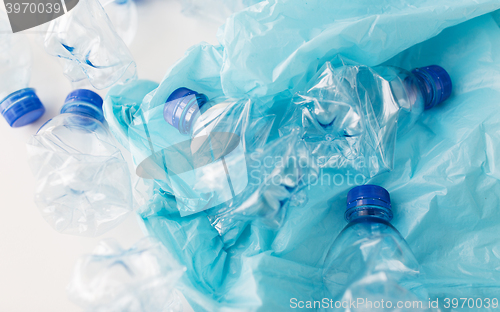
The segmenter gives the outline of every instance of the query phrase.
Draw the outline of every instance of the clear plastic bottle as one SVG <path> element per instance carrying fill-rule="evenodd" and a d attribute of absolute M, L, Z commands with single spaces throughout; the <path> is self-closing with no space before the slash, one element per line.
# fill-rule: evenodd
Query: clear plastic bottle
<path fill-rule="evenodd" d="M 364 185 L 353 188 L 347 195 L 347 207 L 344 216 L 348 224 L 338 236 L 332 245 L 325 260 L 324 273 L 324 283 L 329 292 L 330 299 L 338 300 L 357 301 L 359 297 L 363 302 L 354 311 L 371 311 L 375 308 L 365 305 L 378 301 L 379 307 L 383 311 L 403 311 L 396 308 L 397 301 L 416 300 L 422 296 L 417 280 L 419 273 L 419 265 L 409 247 L 401 235 L 390 223 L 393 216 L 389 194 L 384 188 L 374 185 Z M 427 299 L 425 296 L 422 309 L 415 308 L 411 311 L 427 310 Z M 390 300 L 392 308 L 379 306 L 382 299 L 387 304 Z"/>
<path fill-rule="evenodd" d="M 281 136 L 293 132 L 299 132 L 311 151 L 319 166 L 338 169 L 351 168 L 369 178 L 388 170 L 392 170 L 396 138 L 408 132 L 425 109 L 429 109 L 446 100 L 451 95 L 452 85 L 450 77 L 444 69 L 435 65 L 415 69 L 410 72 L 403 69 L 389 66 L 370 67 L 362 65 L 346 65 L 344 60 L 336 67 L 328 63 L 313 77 L 306 91 L 297 93 L 281 124 L 280 130 Z"/>
<path fill-rule="evenodd" d="M 0 12 L 0 112 L 11 127 L 20 127 L 31 123 L 37 120 L 44 114 L 45 110 L 34 89 L 28 87 L 31 74 L 31 55 L 29 43 L 21 34 L 13 34 L 4 12 Z"/>
<path fill-rule="evenodd" d="M 133 0 L 100 0 L 100 2 L 113 25 L 118 35 L 120 36 L 127 46 L 129 46 L 133 40 L 137 31 L 138 18 L 136 5 Z"/>
<path fill-rule="evenodd" d="M 374 71 L 388 83 L 394 100 L 400 108 L 398 119 L 398 135 L 403 135 L 411 129 L 424 110 L 430 109 L 448 99 L 451 94 L 452 88 L 451 78 L 444 68 L 437 65 L 427 66 L 413 69 L 411 72 L 401 68 L 389 66 L 383 66 L 375 67 Z M 360 74 L 358 77 L 361 81 L 359 82 L 365 86 L 367 94 L 374 105 L 376 117 L 384 113 L 383 97 L 380 93 L 382 89 L 370 85 L 373 81 L 374 75 L 370 73 L 368 76 Z M 367 81 L 362 79 L 368 77 Z"/>
<path fill-rule="evenodd" d="M 137 79 L 136 65 L 130 51 L 125 43 L 116 32 L 115 28 L 98 0 L 80 0 L 69 12 L 50 22 L 48 29 L 44 37 L 43 44 L 47 53 L 56 57 L 62 62 L 64 74 L 75 86 L 80 85 L 86 79 L 95 88 L 99 90 L 107 88 L 119 82 L 123 83 Z"/>
<path fill-rule="evenodd" d="M 102 100 L 99 95 L 89 90 L 80 89 L 72 92 L 68 95 L 59 115 L 45 123 L 28 143 L 29 162 L 36 179 L 36 193 L 35 200 L 44 218 L 56 230 L 64 233 L 87 236 L 94 236 L 102 234 L 122 221 L 133 208 L 132 190 L 128 166 L 108 129 L 103 125 Z"/>
<path fill-rule="evenodd" d="M 86 311 L 107 312 L 117 312 L 121 311 L 134 312 L 178 312 L 183 311 L 182 303 L 175 290 L 176 284 L 185 271 L 185 267 L 179 265 L 161 242 L 151 237 L 147 237 L 140 240 L 129 249 L 124 249 L 114 240 L 102 241 L 92 254 L 83 256 L 78 260 L 68 290 L 69 297 Z"/>
<path fill-rule="evenodd" d="M 248 179 L 244 151 L 237 129 L 232 129 L 233 119 L 220 117 L 237 101 L 227 98 L 217 98 L 211 101 L 204 95 L 186 88 L 179 88 L 173 92 L 167 100 L 164 107 L 164 119 L 182 134 L 185 135 L 186 141 L 177 144 L 166 150 L 168 174 L 181 211 L 181 215 L 186 215 L 204 210 L 230 200 L 244 190 L 248 183 Z"/>
<path fill-rule="evenodd" d="M 345 72 L 356 76 L 355 91 L 360 98 L 366 96 L 371 105 L 372 113 L 377 120 L 384 120 L 390 118 L 394 113 L 395 108 L 392 106 L 397 106 L 401 109 L 399 123 L 400 130 L 405 131 L 412 126 L 424 110 L 432 108 L 445 100 L 450 96 L 452 89 L 452 83 L 449 75 L 441 66 L 432 65 L 408 71 L 397 67 L 387 66 L 382 66 L 371 68 L 364 66 L 356 66 Z M 326 128 L 333 124 L 338 123 L 339 111 L 325 105 L 319 107 L 312 113 L 320 125 Z M 336 97 L 349 97 L 345 94 L 340 94 Z"/>

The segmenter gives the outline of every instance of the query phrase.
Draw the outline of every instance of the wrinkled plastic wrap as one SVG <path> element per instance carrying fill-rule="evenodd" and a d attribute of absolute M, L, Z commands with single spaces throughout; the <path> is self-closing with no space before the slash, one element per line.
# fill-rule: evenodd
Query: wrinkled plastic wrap
<path fill-rule="evenodd" d="M 66 14 L 50 22 L 43 44 L 48 54 L 60 58 L 65 76 L 76 86 L 87 81 L 96 89 L 103 89 L 111 86 L 119 82 L 125 82 L 136 79 L 136 65 L 130 52 L 125 43 L 116 32 L 112 24 L 98 0 L 80 0 L 77 5 Z"/>
<path fill-rule="evenodd" d="M 77 262 L 71 282 L 68 288 L 68 293 L 71 299 L 87 311 L 146 312 L 158 311 L 167 312 L 179 312 L 183 311 L 182 303 L 175 290 L 176 283 L 183 274 L 185 269 L 174 260 L 164 246 L 155 239 L 146 236 L 128 250 L 123 250 L 115 240 L 102 241 L 91 255 L 82 256 Z"/>
<path fill-rule="evenodd" d="M 167 73 L 159 88 L 147 93 L 139 107 L 149 110 L 162 104 L 172 91 L 182 86 L 204 93 L 210 98 L 217 95 L 259 97 L 263 106 L 280 119 L 289 106 L 293 93 L 307 90 L 306 86 L 325 62 L 333 59 L 338 53 L 358 63 L 374 66 L 382 63 L 408 69 L 437 63 L 447 70 L 453 80 L 454 90 L 449 100 L 422 115 L 412 130 L 396 141 L 394 169 L 365 182 L 384 186 L 390 192 L 396 214 L 393 224 L 407 241 L 420 265 L 423 282 L 432 300 L 454 297 L 492 298 L 500 293 L 500 276 L 496 269 L 500 264 L 498 236 L 500 221 L 498 212 L 500 187 L 497 158 L 500 135 L 498 101 L 500 89 L 500 31 L 497 15 L 486 14 L 500 7 L 497 1 L 385 1 L 381 3 L 288 0 L 284 1 L 268 1 L 233 15 L 219 32 L 220 47 L 201 44 L 192 48 Z M 201 213 L 180 218 L 174 196 L 153 185 L 148 191 L 149 202 L 139 212 L 150 234 L 157 237 L 187 269 L 180 289 L 196 311 L 280 311 L 289 309 L 292 297 L 303 301 L 320 300 L 327 295 L 323 282 L 322 271 L 327 251 L 345 224 L 342 216 L 347 191 L 356 184 L 341 173 L 343 178 L 315 185 L 307 192 L 308 202 L 301 206 L 288 205 L 281 228 L 262 227 L 258 222 L 248 222 L 236 240 L 225 241 L 206 215 Z M 339 173 L 323 167 L 320 172 L 334 177 Z M 276 140 L 277 129 L 274 125 L 268 140 Z M 126 121 L 116 128 L 128 127 Z"/>

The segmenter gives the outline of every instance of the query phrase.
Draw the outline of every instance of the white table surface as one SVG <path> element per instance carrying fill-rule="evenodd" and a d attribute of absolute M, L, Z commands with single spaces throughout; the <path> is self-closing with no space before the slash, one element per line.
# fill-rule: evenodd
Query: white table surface
<path fill-rule="evenodd" d="M 62 69 L 56 59 L 50 56 L 33 42 L 35 34 L 25 34 L 30 38 L 33 55 L 33 68 L 31 87 L 35 88 L 47 111 L 37 123 L 12 130 L 0 115 L 0 294 L 0 311 L 10 312 L 21 311 L 51 312 L 60 311 L 83 311 L 66 297 L 66 287 L 70 279 L 74 265 L 80 255 L 90 253 L 102 238 L 115 237 L 122 246 L 128 248 L 143 236 L 133 213 L 122 224 L 98 238 L 86 238 L 61 234 L 52 229 L 41 216 L 33 200 L 34 194 L 34 179 L 27 163 L 25 142 L 33 135 L 43 123 L 57 114 L 67 94 L 71 89 L 70 82 L 62 75 Z M 152 80 L 160 82 L 167 69 L 182 56 L 186 49 L 201 41 L 216 43 L 217 24 L 185 17 L 180 12 L 181 6 L 176 0 L 139 0 L 137 4 L 139 16 L 137 34 L 130 48 L 137 64 L 139 78 Z M 184 311 L 192 311 L 188 306 Z"/>

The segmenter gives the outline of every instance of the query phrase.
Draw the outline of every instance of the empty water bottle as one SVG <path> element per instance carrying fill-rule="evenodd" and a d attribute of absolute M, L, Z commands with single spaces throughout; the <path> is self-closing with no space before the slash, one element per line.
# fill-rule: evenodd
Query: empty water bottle
<path fill-rule="evenodd" d="M 122 311 L 135 312 L 183 312 L 182 303 L 175 290 L 177 282 L 186 269 L 177 263 L 162 243 L 155 239 L 147 237 L 142 239 L 131 248 L 127 250 L 121 248 L 115 240 L 102 241 L 92 254 L 81 257 L 76 264 L 72 280 L 68 288 L 69 297 L 77 304 L 89 311 L 104 312 L 118 312 Z"/>
<path fill-rule="evenodd" d="M 326 257 L 324 269 L 324 283 L 329 293 L 329 297 L 340 302 L 344 301 L 357 303 L 355 308 L 347 311 L 374 311 L 373 303 L 378 302 L 378 307 L 385 311 L 402 311 L 396 308 L 397 302 L 413 301 L 425 296 L 422 288 L 418 287 L 419 266 L 411 250 L 401 235 L 390 223 L 393 216 L 389 194 L 384 188 L 373 185 L 364 185 L 353 188 L 347 195 L 347 206 L 344 217 L 348 224 L 335 240 Z M 420 309 L 414 306 L 412 311 L 427 310 L 427 296 Z M 379 306 L 382 299 L 387 305 L 383 307 Z M 331 306 L 331 310 L 337 309 Z"/>
<path fill-rule="evenodd" d="M 411 72 L 401 68 L 389 66 L 380 66 L 373 69 L 381 78 L 388 82 L 392 97 L 400 109 L 398 120 L 398 134 L 403 135 L 412 127 L 424 110 L 430 109 L 449 98 L 452 90 L 452 83 L 449 74 L 441 66 L 434 65 L 418 68 L 414 68 Z M 377 117 L 384 114 L 384 102 L 386 97 L 383 93 L 384 87 L 380 88 L 376 87 L 379 83 L 374 75 L 365 68 L 358 73 L 359 83 L 364 86 L 373 108 L 376 109 L 374 113 Z"/>
<path fill-rule="evenodd" d="M 451 95 L 452 85 L 450 77 L 444 69 L 435 65 L 415 69 L 410 72 L 396 67 L 382 66 L 374 68 L 361 65 L 347 65 L 344 59 L 337 67 L 328 62 L 312 80 L 306 91 L 297 93 L 289 110 L 283 120 L 280 130 L 282 135 L 295 131 L 299 132 L 308 145 L 320 167 L 339 168 L 351 167 L 369 177 L 392 168 L 396 134 L 402 134 L 410 129 L 425 109 L 430 109 L 447 99 Z"/>
<path fill-rule="evenodd" d="M 62 63 L 65 76 L 76 86 L 81 85 L 82 81 L 87 80 L 95 89 L 103 89 L 111 86 L 119 82 L 126 82 L 136 79 L 136 65 L 130 52 L 125 43 L 116 32 L 115 28 L 102 7 L 97 0 L 80 0 L 73 9 L 51 22 L 45 35 L 43 43 L 46 51 L 59 59 Z"/>
<path fill-rule="evenodd" d="M 112 23 L 118 35 L 120 36 L 127 46 L 129 46 L 133 40 L 137 31 L 137 10 L 135 2 L 132 0 L 100 0 L 101 4 Z"/>
<path fill-rule="evenodd" d="M 58 231 L 70 234 L 90 236 L 99 235 L 112 228 L 124 219 L 133 208 L 132 190 L 128 166 L 108 129 L 103 125 L 102 100 L 99 95 L 89 90 L 80 89 L 72 92 L 68 95 L 59 115 L 45 123 L 31 139 L 28 144 L 29 162 L 36 178 L 36 193 L 35 200 L 43 216 L 50 225 Z"/>
<path fill-rule="evenodd" d="M 7 17 L 4 12 L 0 12 L 0 112 L 11 127 L 20 127 L 32 123 L 41 117 L 45 111 L 44 107 L 36 94 L 34 89 L 28 88 L 31 74 L 31 56 L 30 47 L 23 35 L 12 33 Z"/>
<path fill-rule="evenodd" d="M 183 136 L 183 141 L 171 146 L 164 151 L 168 173 L 182 216 L 210 208 L 227 201 L 242 192 L 248 182 L 244 151 L 235 121 L 231 111 L 239 101 L 227 98 L 219 98 L 209 101 L 206 96 L 186 88 L 179 88 L 171 94 L 164 106 L 164 119 Z"/>

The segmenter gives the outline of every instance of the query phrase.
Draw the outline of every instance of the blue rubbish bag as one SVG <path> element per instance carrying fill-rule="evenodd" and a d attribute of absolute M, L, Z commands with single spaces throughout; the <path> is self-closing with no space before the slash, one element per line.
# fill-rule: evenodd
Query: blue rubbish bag
<path fill-rule="evenodd" d="M 193 47 L 168 72 L 157 88 L 149 82 L 142 81 L 112 88 L 104 104 L 105 116 L 113 132 L 121 134 L 121 142 L 131 150 L 134 157 L 145 151 L 144 140 L 129 137 L 127 130 L 136 118 L 144 118 L 145 124 L 161 118 L 164 102 L 176 88 L 185 87 L 205 94 L 210 98 L 223 95 L 238 97 L 246 95 L 260 99 L 263 109 L 276 115 L 278 121 L 291 102 L 292 95 L 303 89 L 321 66 L 338 54 L 368 66 L 391 65 L 409 69 L 435 63 L 447 69 L 453 81 L 454 91 L 446 102 L 423 114 L 409 133 L 397 140 L 393 170 L 376 176 L 365 182 L 382 186 L 390 192 L 395 214 L 392 222 L 408 243 L 420 265 L 422 282 L 431 300 L 439 300 L 441 310 L 446 298 L 489 298 L 490 305 L 483 304 L 482 311 L 493 311 L 491 300 L 500 294 L 500 243 L 497 236 L 500 231 L 500 170 L 500 130 L 498 102 L 500 95 L 500 20 L 498 12 L 489 14 L 500 8 L 499 1 L 385 1 L 376 3 L 359 0 L 350 2 L 336 1 L 264 1 L 230 17 L 219 33 L 220 46 L 215 47 L 204 43 Z M 247 222 L 236 240 L 225 241 L 203 212 L 181 218 L 174 197 L 166 187 L 146 181 L 145 203 L 138 212 L 149 234 L 158 238 L 187 270 L 182 279 L 180 289 L 195 311 L 286 311 L 293 307 L 293 303 L 319 301 L 328 296 L 324 286 L 322 272 L 327 251 L 345 224 L 342 218 L 347 193 L 354 185 L 339 179 L 328 184 L 316 184 L 308 189 L 308 200 L 305 206 L 289 206 L 280 228 L 263 227 L 259 222 Z M 275 122 L 269 141 L 278 136 Z M 450 305 L 449 311 L 460 310 Z"/>

